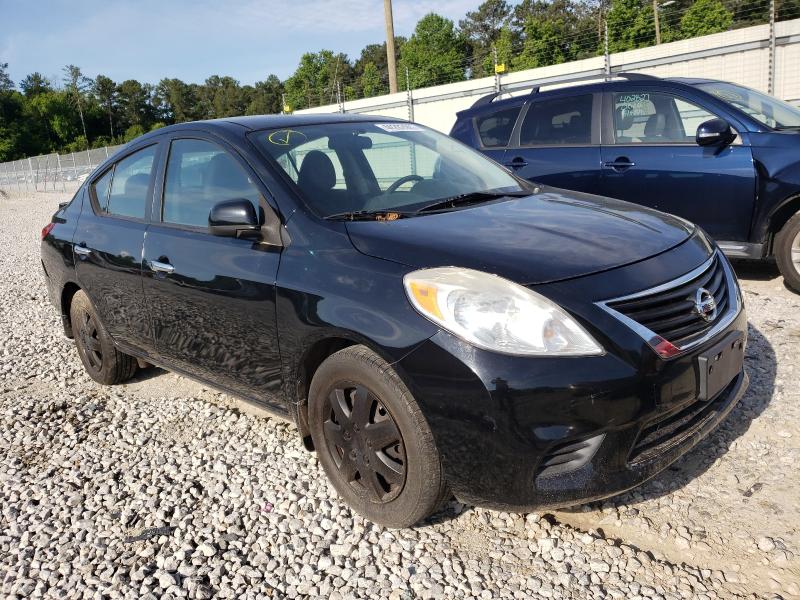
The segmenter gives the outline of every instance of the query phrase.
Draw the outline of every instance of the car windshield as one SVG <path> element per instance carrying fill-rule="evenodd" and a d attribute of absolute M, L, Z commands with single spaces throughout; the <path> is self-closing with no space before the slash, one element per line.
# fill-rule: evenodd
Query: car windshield
<path fill-rule="evenodd" d="M 745 87 L 728 83 L 716 82 L 698 84 L 699 88 L 736 107 L 749 115 L 764 125 L 776 129 L 785 129 L 800 128 L 800 109 L 790 104 L 768 95 Z"/>
<path fill-rule="evenodd" d="M 444 135 L 417 124 L 401 122 L 347 122 L 304 126 L 255 132 L 254 136 L 257 144 L 278 163 L 296 185 L 307 204 L 323 218 L 355 213 L 366 214 L 394 212 L 407 214 L 447 199 L 481 201 L 487 201 L 497 196 L 525 193 L 528 188 L 504 169 L 479 153 Z"/>

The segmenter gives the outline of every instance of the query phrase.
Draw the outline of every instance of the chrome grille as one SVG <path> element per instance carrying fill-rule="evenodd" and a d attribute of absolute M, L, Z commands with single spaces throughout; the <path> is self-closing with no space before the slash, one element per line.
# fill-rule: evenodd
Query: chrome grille
<path fill-rule="evenodd" d="M 702 335 L 730 320 L 731 313 L 738 310 L 738 298 L 736 290 L 731 288 L 732 277 L 718 252 L 708 262 L 688 276 L 674 282 L 624 298 L 607 301 L 603 305 L 636 325 L 635 329 L 641 333 L 654 334 L 676 346 L 681 347 Z M 699 290 L 707 290 L 713 298 L 716 306 L 715 318 L 707 320 L 697 311 L 696 298 Z M 651 335 L 645 339 L 652 343 Z"/>

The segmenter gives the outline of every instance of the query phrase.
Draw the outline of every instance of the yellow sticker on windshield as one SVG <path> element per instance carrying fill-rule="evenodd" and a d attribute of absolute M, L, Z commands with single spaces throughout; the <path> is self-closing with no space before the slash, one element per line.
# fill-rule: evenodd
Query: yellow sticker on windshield
<path fill-rule="evenodd" d="M 277 130 L 269 134 L 268 141 L 273 144 L 283 146 L 296 145 L 302 143 L 307 140 L 307 136 L 303 132 L 290 129 L 280 129 L 282 130 Z"/>

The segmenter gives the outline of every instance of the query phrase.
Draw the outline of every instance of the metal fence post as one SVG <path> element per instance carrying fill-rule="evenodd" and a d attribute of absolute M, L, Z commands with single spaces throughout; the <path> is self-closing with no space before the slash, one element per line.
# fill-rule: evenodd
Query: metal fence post
<path fill-rule="evenodd" d="M 408 120 L 412 122 L 414 121 L 414 113 L 413 98 L 410 86 L 410 80 L 408 67 L 406 65 L 405 70 L 406 86 L 407 96 Z"/>
<path fill-rule="evenodd" d="M 605 76 L 606 80 L 610 79 L 611 75 L 610 55 L 609 48 L 609 39 L 608 26 L 607 21 L 604 20 L 604 62 Z"/>
<path fill-rule="evenodd" d="M 772 95 L 775 87 L 776 55 L 775 12 L 775 0 L 770 0 L 769 11 L 769 46 L 768 69 L 768 93 Z"/>
<path fill-rule="evenodd" d="M 109 158 L 109 153 L 108 146 L 106 146 L 104 147 L 106 159 Z"/>
<path fill-rule="evenodd" d="M 66 191 L 64 177 L 61 166 L 60 154 L 56 153 L 57 161 L 58 175 L 61 179 L 62 187 L 62 191 Z"/>
<path fill-rule="evenodd" d="M 501 91 L 501 87 L 500 74 L 498 70 L 498 56 L 497 47 L 493 45 L 493 56 L 495 79 L 495 92 L 498 93 Z"/>

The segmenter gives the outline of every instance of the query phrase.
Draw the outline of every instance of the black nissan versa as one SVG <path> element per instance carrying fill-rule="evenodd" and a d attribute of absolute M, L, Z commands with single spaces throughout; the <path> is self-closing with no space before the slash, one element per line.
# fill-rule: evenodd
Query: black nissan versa
<path fill-rule="evenodd" d="M 527 183 L 459 142 L 417 124 L 371 117 L 321 115 L 236 118 L 171 126 L 138 138 L 96 170 L 43 230 L 42 259 L 51 297 L 89 375 L 104 385 L 126 381 L 140 365 L 153 363 L 202 381 L 293 418 L 306 447 L 313 449 L 336 490 L 351 506 L 375 522 L 407 527 L 428 516 L 451 491 L 464 502 L 513 510 L 570 505 L 615 494 L 643 482 L 670 464 L 716 427 L 742 395 L 748 380 L 743 368 L 746 318 L 737 281 L 729 263 L 704 232 L 685 220 L 624 202 Z"/>

